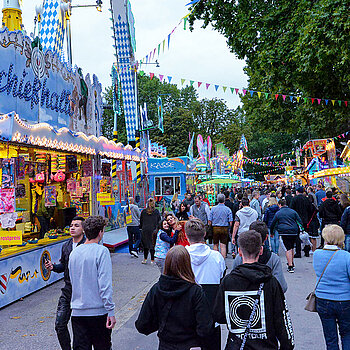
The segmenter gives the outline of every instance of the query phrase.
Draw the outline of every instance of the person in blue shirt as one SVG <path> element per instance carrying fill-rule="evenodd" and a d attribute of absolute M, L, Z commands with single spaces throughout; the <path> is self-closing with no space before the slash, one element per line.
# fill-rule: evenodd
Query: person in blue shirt
<path fill-rule="evenodd" d="M 339 350 L 338 337 L 338 329 L 341 339 L 342 345 L 342 349 L 350 349 L 350 253 L 341 249 L 344 243 L 345 236 L 342 228 L 338 225 L 332 224 L 325 227 L 322 232 L 325 244 L 323 249 L 318 249 L 314 252 L 313 263 L 314 269 L 319 282 L 315 290 L 316 300 L 316 309 L 322 324 L 325 339 L 328 350 Z"/>
<path fill-rule="evenodd" d="M 322 198 L 323 200 L 326 196 L 326 192 L 323 189 L 321 184 L 318 184 L 317 186 L 317 190 L 315 194 L 317 201 L 317 206 L 321 206 L 320 205 L 322 202 Z"/>
<path fill-rule="evenodd" d="M 226 258 L 227 250 L 227 244 L 229 235 L 229 231 L 233 221 L 233 217 L 231 209 L 224 205 L 225 199 L 225 195 L 220 193 L 217 197 L 218 205 L 214 206 L 211 211 L 209 217 L 208 224 L 213 227 L 213 241 L 214 245 L 213 249 L 219 252 L 219 242 L 220 244 L 220 251 L 224 258 Z"/>

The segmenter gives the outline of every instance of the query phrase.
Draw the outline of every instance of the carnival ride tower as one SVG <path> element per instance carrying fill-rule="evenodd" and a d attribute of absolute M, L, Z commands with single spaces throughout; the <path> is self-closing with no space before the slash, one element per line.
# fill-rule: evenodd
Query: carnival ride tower
<path fill-rule="evenodd" d="M 22 12 L 20 6 L 19 0 L 4 0 L 3 3 L 3 7 L 2 11 L 3 15 L 2 20 L 2 27 L 7 27 L 9 31 L 14 31 L 23 29 L 22 28 Z"/>

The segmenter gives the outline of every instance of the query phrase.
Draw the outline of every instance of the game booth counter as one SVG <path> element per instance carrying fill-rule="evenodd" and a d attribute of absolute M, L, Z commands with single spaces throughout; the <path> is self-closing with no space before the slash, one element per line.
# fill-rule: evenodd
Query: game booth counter
<path fill-rule="evenodd" d="M 97 201 L 97 193 L 112 192 L 110 176 L 102 175 L 102 159 L 128 164 L 132 162 L 141 162 L 144 158 L 140 150 L 118 144 L 101 136 L 102 97 L 102 87 L 95 75 L 83 75 L 81 70 L 60 60 L 60 55 L 49 50 L 43 50 L 38 40 L 33 41 L 19 30 L 10 32 L 5 28 L 0 30 L 0 223 L 0 308 L 62 278 L 62 274 L 51 273 L 45 269 L 44 260 L 48 258 L 55 262 L 59 261 L 62 246 L 69 235 L 68 225 L 75 215 L 86 217 L 103 213 L 109 206 L 114 208 L 120 202 L 115 196 L 111 201 Z M 119 190 L 125 188 L 125 183 L 118 183 Z"/>
<path fill-rule="evenodd" d="M 33 125 L 26 123 L 13 113 L 0 116 L 0 128 L 2 132 L 0 146 L 1 181 L 0 192 L 0 277 L 0 308 L 61 278 L 63 274 L 53 274 L 45 269 L 44 262 L 46 258 L 55 262 L 59 261 L 62 245 L 69 236 L 68 226 L 75 215 L 86 217 L 103 212 L 106 207 L 119 207 L 118 197 L 109 200 L 104 194 L 113 194 L 110 175 L 106 170 L 103 161 L 120 161 L 127 169 L 127 164 L 133 161 L 140 162 L 145 160 L 140 150 L 114 143 L 103 137 L 88 136 L 82 133 L 75 133 L 65 127 L 57 130 L 45 123 Z"/>

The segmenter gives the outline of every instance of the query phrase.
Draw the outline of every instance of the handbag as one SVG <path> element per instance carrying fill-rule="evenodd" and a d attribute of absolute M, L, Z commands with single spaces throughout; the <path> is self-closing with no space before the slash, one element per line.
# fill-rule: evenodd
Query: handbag
<path fill-rule="evenodd" d="M 338 250 L 336 250 L 331 257 L 327 263 L 321 274 L 319 279 L 314 289 L 306 298 L 307 302 L 304 308 L 307 311 L 313 312 L 317 312 L 316 307 L 316 297 L 315 293 L 319 283 L 328 265 L 337 251 Z"/>
<path fill-rule="evenodd" d="M 240 350 L 244 350 L 244 349 L 252 323 L 253 322 L 260 299 L 264 285 L 264 283 L 261 283 L 258 290 L 257 297 L 254 302 L 252 310 L 245 330 L 242 340 L 241 344 L 239 344 L 240 340 L 238 337 L 230 338 L 230 342 L 228 342 L 226 347 L 225 350 L 235 350 L 239 349 Z"/>

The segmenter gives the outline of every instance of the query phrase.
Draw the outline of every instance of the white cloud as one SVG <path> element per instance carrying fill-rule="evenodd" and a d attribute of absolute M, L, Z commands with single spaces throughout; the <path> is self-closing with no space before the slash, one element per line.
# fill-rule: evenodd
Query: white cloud
<path fill-rule="evenodd" d="M 217 93 L 212 85 L 207 92 L 204 87 L 206 82 L 223 86 L 242 88 L 247 85 L 247 78 L 243 72 L 244 62 L 236 59 L 227 46 L 225 38 L 211 28 L 201 29 L 198 22 L 193 32 L 183 30 L 183 23 L 179 27 L 171 37 L 170 49 L 159 57 L 160 69 L 152 65 L 147 67 L 146 71 L 166 75 L 173 76 L 173 82 L 180 84 L 181 78 L 204 82 L 202 86 L 198 91 L 201 98 L 209 98 L 216 97 L 225 99 L 230 107 L 235 107 L 240 103 L 240 99 L 228 89 L 225 94 L 220 87 Z M 114 61 L 114 54 L 110 16 L 109 8 L 109 0 L 103 0 L 103 13 L 97 12 L 95 8 L 75 8 L 71 17 L 72 29 L 73 63 L 83 68 L 84 73 L 96 73 L 104 88 L 112 83 L 110 77 L 111 66 Z M 189 0 L 131 0 L 136 24 L 137 59 L 141 59 L 158 45 L 171 31 L 188 11 L 185 5 Z M 23 21 L 28 34 L 33 31 L 35 11 L 35 6 L 41 4 L 42 0 L 23 1 Z M 93 4 L 95 0 L 74 0 L 72 4 Z"/>

